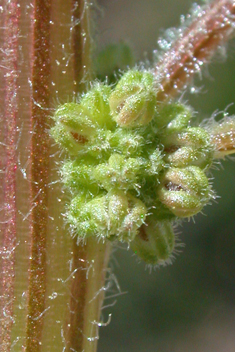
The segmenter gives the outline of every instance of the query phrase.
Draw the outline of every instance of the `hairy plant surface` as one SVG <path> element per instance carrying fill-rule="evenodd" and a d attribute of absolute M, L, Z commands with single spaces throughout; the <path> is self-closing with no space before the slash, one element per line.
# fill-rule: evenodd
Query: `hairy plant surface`
<path fill-rule="evenodd" d="M 135 66 L 134 56 L 127 43 L 111 44 L 96 57 L 91 34 L 93 25 L 91 19 L 94 4 L 85 0 L 56 1 L 4 0 L 0 10 L 0 64 L 1 72 L 0 137 L 0 176 L 1 180 L 0 233 L 1 272 L 0 281 L 1 314 L 0 323 L 0 345 L 3 352 L 23 351 L 30 352 L 59 351 L 96 352 L 100 326 L 107 325 L 100 316 L 105 292 L 116 289 L 120 294 L 120 286 L 108 266 L 110 250 L 113 243 L 124 243 L 152 268 L 170 262 L 177 246 L 176 225 L 200 212 L 216 198 L 213 188 L 212 172 L 216 160 L 235 152 L 235 118 L 224 112 L 220 121 L 216 115 L 202 122 L 197 122 L 194 110 L 184 98 L 184 92 L 192 80 L 211 59 L 219 47 L 221 52 L 226 43 L 234 34 L 235 3 L 231 0 L 204 1 L 202 6 L 194 5 L 189 15 L 182 18 L 179 29 L 168 29 L 158 42 L 159 46 L 150 61 Z"/>

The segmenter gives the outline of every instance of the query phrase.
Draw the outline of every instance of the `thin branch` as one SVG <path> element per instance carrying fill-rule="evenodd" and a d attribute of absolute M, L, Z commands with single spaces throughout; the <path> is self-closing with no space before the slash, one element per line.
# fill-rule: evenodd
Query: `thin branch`
<path fill-rule="evenodd" d="M 157 64 L 155 71 L 155 75 L 159 85 L 159 90 L 157 94 L 157 98 L 159 102 L 167 100 L 176 95 L 180 90 L 185 88 L 188 83 L 195 74 L 201 71 L 202 65 L 208 61 L 217 49 L 234 35 L 235 27 L 235 0 L 216 0 L 208 5 L 201 7 L 196 14 L 192 14 L 192 22 L 184 31 L 180 33 L 176 41 L 171 46 L 170 50 L 165 53 Z"/>

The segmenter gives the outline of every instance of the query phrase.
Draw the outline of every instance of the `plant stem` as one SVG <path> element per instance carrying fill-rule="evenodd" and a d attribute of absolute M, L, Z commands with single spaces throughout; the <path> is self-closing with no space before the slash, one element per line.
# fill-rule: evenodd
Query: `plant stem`
<path fill-rule="evenodd" d="M 80 91 L 84 90 L 85 83 L 90 77 L 90 35 L 89 30 L 90 2 L 70 0 L 67 4 L 63 0 L 23 1 L 19 5 L 17 1 L 4 1 L 3 8 L 4 22 L 0 28 L 4 28 L 1 65 L 4 76 L 0 77 L 4 90 L 1 106 L 1 126 L 4 126 L 4 135 L 1 140 L 1 175 L 4 187 L 1 191 L 3 202 L 1 206 L 1 263 L 2 267 L 1 284 L 1 328 L 0 335 L 2 351 L 7 352 L 13 349 L 33 352 L 67 350 L 86 351 L 95 351 L 97 343 L 97 329 L 103 297 L 103 289 L 110 245 L 91 240 L 85 245 L 78 245 L 64 229 L 63 218 L 64 202 L 58 202 L 63 198 L 57 172 L 59 159 L 58 152 L 49 142 L 48 129 L 55 99 L 71 99 Z M 51 153 L 58 157 L 50 158 Z"/>
<path fill-rule="evenodd" d="M 5 352 L 10 351 L 11 345 L 11 338 L 10 334 L 13 323 L 14 285 L 15 256 L 16 240 L 16 200 L 15 196 L 16 190 L 16 171 L 17 167 L 16 162 L 16 149 L 17 127 L 16 123 L 18 102 L 17 92 L 18 64 L 18 51 L 19 19 L 19 10 L 17 6 L 17 1 L 5 3 L 6 9 L 3 26 L 4 30 L 4 37 L 9 39 L 4 42 L 3 49 L 2 69 L 4 70 L 4 91 L 3 91 L 5 103 L 4 118 L 4 131 L 5 135 L 3 140 L 5 155 L 1 172 L 4 172 L 3 195 L 3 201 L 2 205 L 3 219 L 1 222 L 1 231 L 2 235 L 1 242 L 1 310 L 0 312 L 1 332 L 0 340 L 1 350 Z"/>
<path fill-rule="evenodd" d="M 1 134 L 4 130 L 0 146 L 2 152 L 0 162 L 2 187 L 1 194 L 1 301 L 1 319 L 0 342 L 2 352 L 8 352 L 12 350 L 33 352 L 56 351 L 96 352 L 99 320 L 104 291 L 105 276 L 110 249 L 110 244 L 89 239 L 85 245 L 79 244 L 63 228 L 63 217 L 64 201 L 60 183 L 56 183 L 58 177 L 57 172 L 60 157 L 55 147 L 50 146 L 48 132 L 51 114 L 56 100 L 63 101 L 74 98 L 78 92 L 82 92 L 91 76 L 90 33 L 90 2 L 85 0 L 38 0 L 30 1 L 4 0 L 1 28 L 1 75 L 0 79 L 3 87 L 1 93 Z M 193 17 L 192 23 L 172 46 L 168 53 L 164 54 L 155 71 L 160 87 L 157 98 L 161 101 L 171 98 L 178 92 L 211 56 L 218 47 L 232 36 L 234 29 L 234 1 L 219 0 L 204 7 L 198 16 Z"/>
<path fill-rule="evenodd" d="M 32 133 L 31 146 L 31 177 L 30 182 L 32 210 L 31 215 L 32 220 L 31 227 L 31 247 L 29 277 L 28 304 L 28 309 L 26 335 L 26 352 L 36 352 L 40 350 L 43 324 L 43 313 L 45 309 L 46 279 L 46 251 L 48 204 L 49 145 L 47 128 L 50 102 L 50 71 L 51 67 L 50 56 L 50 22 L 51 0 L 35 0 L 34 5 L 33 43 L 32 62 L 32 75 L 31 126 Z"/>
<path fill-rule="evenodd" d="M 73 267 L 73 281 L 71 290 L 70 311 L 70 324 L 68 325 L 67 338 L 68 343 L 66 351 L 71 351 L 71 350 L 92 352 L 96 351 L 97 346 L 99 322 L 104 293 L 104 284 L 106 273 L 106 269 L 109 257 L 110 245 L 102 242 L 98 243 L 95 239 L 90 238 L 85 246 L 74 244 Z"/>
<path fill-rule="evenodd" d="M 108 263 L 110 248 L 110 243 L 97 243 L 96 238 L 90 238 L 86 244 L 77 244 L 77 239 L 74 240 L 73 245 L 72 273 L 74 272 L 71 290 L 70 309 L 70 315 L 67 334 L 67 346 L 66 351 L 76 350 L 78 352 L 86 351 L 89 352 L 95 352 L 97 347 L 98 333 L 98 325 L 103 298 L 102 290 L 104 283 L 106 270 Z M 74 88 L 76 93 L 84 91 L 85 86 L 85 82 L 91 78 L 91 57 L 90 10 L 90 3 L 86 0 L 73 0 L 72 33 L 73 63 L 73 75 Z"/>
<path fill-rule="evenodd" d="M 157 64 L 155 70 L 156 78 L 160 88 L 157 94 L 157 99 L 159 102 L 167 100 L 173 97 L 181 91 L 181 89 L 185 89 L 188 83 L 196 73 L 199 73 L 204 63 L 208 62 L 219 46 L 223 45 L 234 35 L 235 25 L 235 2 L 232 0 L 215 0 L 199 9 L 197 13 L 192 15 L 192 22 L 184 31 L 180 33 L 176 41 L 172 44 L 170 49 L 165 53 Z"/>

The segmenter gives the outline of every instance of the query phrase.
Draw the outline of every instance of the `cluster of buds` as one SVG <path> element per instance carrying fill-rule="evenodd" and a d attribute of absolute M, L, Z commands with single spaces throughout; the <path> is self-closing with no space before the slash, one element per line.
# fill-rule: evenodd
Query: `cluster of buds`
<path fill-rule="evenodd" d="M 67 152 L 69 156 L 61 168 L 62 181 L 70 192 L 72 200 L 67 207 L 67 220 L 74 235 L 80 241 L 94 235 L 103 240 L 117 240 L 128 243 L 137 255 L 149 264 L 162 264 L 169 260 L 175 245 L 175 238 L 173 224 L 176 218 L 188 218 L 198 213 L 214 196 L 207 174 L 214 157 L 224 153 L 218 140 L 224 130 L 234 131 L 234 119 L 226 120 L 214 128 L 191 127 L 192 111 L 182 103 L 156 104 L 156 83 L 151 72 L 134 70 L 129 70 L 112 89 L 106 84 L 96 83 L 89 92 L 80 97 L 78 102 L 63 104 L 54 114 L 55 125 L 51 130 L 51 135 Z"/>

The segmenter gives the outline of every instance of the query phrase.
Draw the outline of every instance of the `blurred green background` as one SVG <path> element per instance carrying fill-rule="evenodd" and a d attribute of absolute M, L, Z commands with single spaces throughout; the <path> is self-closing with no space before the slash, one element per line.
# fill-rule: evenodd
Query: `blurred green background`
<path fill-rule="evenodd" d="M 110 279 L 110 287 L 106 294 L 105 307 L 102 312 L 102 318 L 105 322 L 111 312 L 112 320 L 110 324 L 100 330 L 99 352 L 156 352 L 235 352 L 235 195 L 235 163 L 230 159 L 215 165 L 211 173 L 215 190 L 219 197 L 212 205 L 205 208 L 203 213 L 178 227 L 179 239 L 185 246 L 172 265 L 156 269 L 150 273 L 144 263 L 140 263 L 130 250 L 116 248 L 111 260 L 112 275 Z M 157 48 L 157 40 L 166 28 L 179 26 L 181 15 L 189 12 L 193 1 L 185 0 L 98 0 L 98 13 L 96 21 L 98 49 L 109 43 L 124 40 L 130 43 L 135 53 L 137 61 L 151 59 L 153 49 Z M 187 93 L 184 97 L 197 113 L 198 118 L 210 117 L 216 109 L 222 111 L 230 104 L 235 102 L 235 42 L 231 40 L 224 55 L 217 54 L 210 64 L 203 70 L 203 79 L 197 77 L 191 85 L 200 88 L 200 93 L 196 94 Z M 235 114 L 235 104 L 228 108 L 229 114 Z M 223 47 L 220 51 L 225 52 Z"/>

